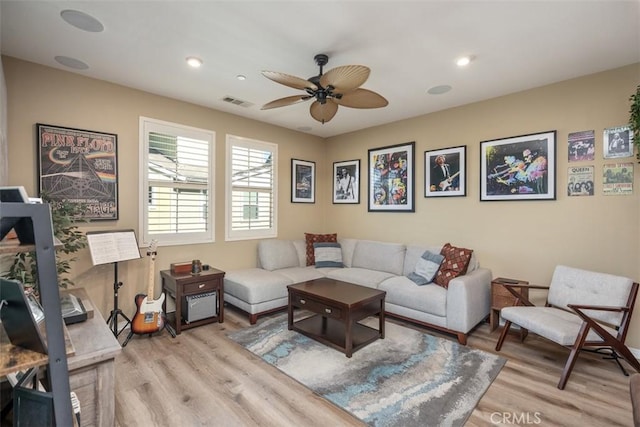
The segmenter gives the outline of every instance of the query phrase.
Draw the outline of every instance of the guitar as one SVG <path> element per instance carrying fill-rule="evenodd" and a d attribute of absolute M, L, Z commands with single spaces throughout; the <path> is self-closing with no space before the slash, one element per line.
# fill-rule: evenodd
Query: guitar
<path fill-rule="evenodd" d="M 452 185 L 452 180 L 461 173 L 459 171 L 457 172 L 448 178 L 444 180 L 439 183 L 439 188 L 440 186 L 441 191 L 445 191 L 449 187 Z"/>
<path fill-rule="evenodd" d="M 149 264 L 147 294 L 138 294 L 135 298 L 135 302 L 137 307 L 135 316 L 131 322 L 131 329 L 134 334 L 150 334 L 161 330 L 164 326 L 165 319 L 162 307 L 165 297 L 163 292 L 158 299 L 153 300 L 154 290 L 154 266 L 155 262 L 157 241 L 153 239 L 147 251 L 147 255 L 150 259 Z"/>

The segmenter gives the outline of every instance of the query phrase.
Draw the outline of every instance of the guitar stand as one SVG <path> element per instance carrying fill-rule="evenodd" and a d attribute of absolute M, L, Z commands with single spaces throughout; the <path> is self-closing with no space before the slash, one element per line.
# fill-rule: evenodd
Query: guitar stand
<path fill-rule="evenodd" d="M 157 332 L 160 332 L 165 329 L 167 330 L 172 337 L 172 338 L 176 338 L 176 332 L 172 326 L 170 325 L 166 319 L 166 316 L 163 315 L 164 320 L 163 327 Z M 126 346 L 135 333 L 131 329 L 128 335 L 122 345 L 123 349 Z M 153 333 L 148 333 L 149 337 L 151 337 Z"/>
<path fill-rule="evenodd" d="M 131 320 L 118 308 L 118 289 L 123 286 L 123 283 L 118 281 L 118 273 L 117 262 L 114 262 L 114 283 L 113 287 L 114 297 L 114 308 L 111 312 L 106 322 L 108 324 L 109 324 L 113 334 L 117 338 L 124 329 L 131 324 Z M 126 321 L 125 325 L 118 331 L 118 316 L 122 316 Z"/>
<path fill-rule="evenodd" d="M 620 355 L 612 348 L 608 347 L 603 347 L 595 349 L 584 349 L 582 350 L 590 352 L 604 355 L 602 358 L 606 360 L 614 360 L 624 375 L 628 377 L 629 375 L 628 371 L 622 365 L 619 360 L 621 359 Z"/>

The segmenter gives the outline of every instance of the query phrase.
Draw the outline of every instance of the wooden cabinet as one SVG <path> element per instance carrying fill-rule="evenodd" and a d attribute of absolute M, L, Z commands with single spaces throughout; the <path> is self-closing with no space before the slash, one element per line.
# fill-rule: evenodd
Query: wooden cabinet
<path fill-rule="evenodd" d="M 529 282 L 517 279 L 500 278 L 492 279 L 491 288 L 491 299 L 490 322 L 491 331 L 494 331 L 498 327 L 499 321 L 499 315 L 501 308 L 511 306 L 515 303 L 515 298 L 504 286 L 504 284 L 514 285 L 521 284 L 528 284 Z M 528 288 L 524 287 L 515 287 L 524 297 L 528 298 Z"/>
<path fill-rule="evenodd" d="M 187 273 L 183 274 L 174 274 L 169 270 L 161 270 L 162 286 L 163 291 L 174 299 L 176 308 L 173 316 L 167 314 L 168 319 L 173 322 L 176 334 L 180 334 L 182 329 L 188 329 L 217 321 L 221 324 L 224 320 L 224 272 L 213 267 L 208 270 L 204 270 L 200 273 L 196 274 Z M 186 313 L 183 313 L 182 307 L 184 299 L 189 296 L 195 296 L 205 294 L 211 292 L 216 292 L 216 297 L 214 301 L 214 306 L 212 311 L 215 315 L 199 320 L 188 322 L 185 319 Z M 166 314 L 166 299 L 162 307 Z"/>

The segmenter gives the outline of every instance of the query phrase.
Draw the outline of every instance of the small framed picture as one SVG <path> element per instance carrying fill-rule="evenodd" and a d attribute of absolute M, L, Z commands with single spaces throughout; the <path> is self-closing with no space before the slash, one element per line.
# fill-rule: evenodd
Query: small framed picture
<path fill-rule="evenodd" d="M 296 159 L 292 159 L 291 163 L 292 176 L 291 203 L 315 203 L 315 162 Z"/>
<path fill-rule="evenodd" d="M 333 162 L 333 204 L 360 204 L 360 160 L 348 160 L 350 161 Z"/>
<path fill-rule="evenodd" d="M 527 200 L 555 200 L 556 179 L 555 174 L 556 130 L 481 142 L 480 163 L 480 201 Z"/>
<path fill-rule="evenodd" d="M 415 142 L 407 143 L 384 147 L 369 150 L 368 167 L 369 176 L 368 211 L 373 212 L 379 211 L 386 212 L 415 212 L 414 195 L 414 166 L 415 162 L 414 157 Z"/>
<path fill-rule="evenodd" d="M 425 151 L 425 197 L 441 197 L 462 196 L 466 196 L 466 146 L 455 147 L 436 150 Z"/>
<path fill-rule="evenodd" d="M 633 135 L 629 126 L 621 126 L 604 129 L 603 143 L 604 159 L 613 158 L 621 158 L 633 156 L 633 143 L 632 145 Z"/>

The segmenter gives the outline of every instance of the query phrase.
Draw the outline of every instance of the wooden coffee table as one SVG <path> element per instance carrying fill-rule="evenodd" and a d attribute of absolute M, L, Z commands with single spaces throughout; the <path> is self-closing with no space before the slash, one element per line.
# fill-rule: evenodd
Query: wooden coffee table
<path fill-rule="evenodd" d="M 322 278 L 288 286 L 288 329 L 299 332 L 322 343 L 345 353 L 347 357 L 351 357 L 354 352 L 379 338 L 384 339 L 384 308 L 386 293 L 387 292 L 326 278 Z M 379 326 L 377 330 L 357 322 L 372 315 L 379 315 Z M 294 308 L 304 309 L 316 314 L 295 322 L 293 321 Z"/>

